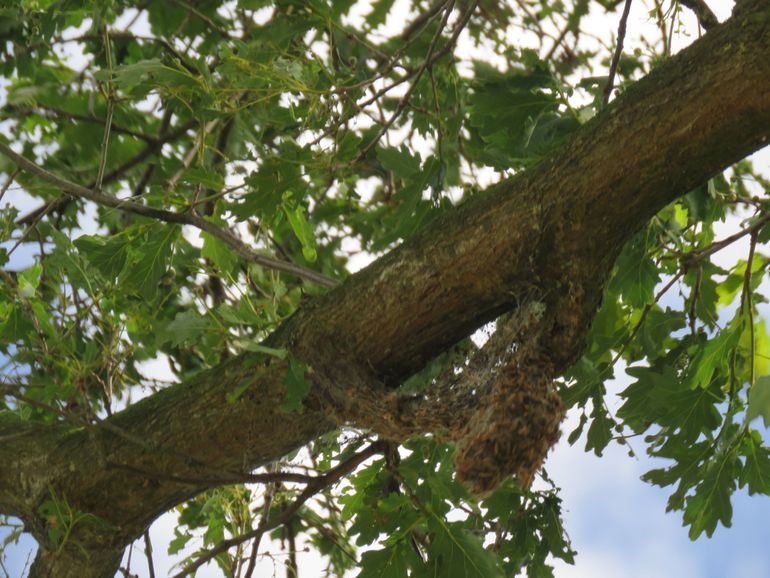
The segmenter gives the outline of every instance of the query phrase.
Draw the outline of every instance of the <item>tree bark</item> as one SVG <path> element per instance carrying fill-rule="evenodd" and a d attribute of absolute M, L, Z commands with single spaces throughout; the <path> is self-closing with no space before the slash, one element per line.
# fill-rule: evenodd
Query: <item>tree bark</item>
<path fill-rule="evenodd" d="M 24 426 L 16 438 L 0 445 L 0 511 L 21 516 L 42 546 L 35 570 L 56 568 L 56 576 L 106 576 L 115 571 L 121 549 L 142 533 L 152 520 L 178 503 L 214 485 L 236 481 L 241 474 L 280 457 L 335 427 L 342 418 L 361 428 L 375 427 L 350 392 L 366 390 L 368 396 L 389 396 L 391 388 L 478 327 L 523 303 L 538 303 L 545 312 L 539 334 L 540 357 L 557 376 L 580 356 L 587 330 L 601 298 L 605 280 L 623 244 L 662 207 L 767 143 L 770 136 L 770 3 L 747 3 L 738 14 L 642 79 L 582 129 L 569 144 L 533 169 L 474 197 L 332 291 L 303 307 L 266 341 L 271 347 L 283 347 L 308 366 L 314 385 L 301 412 L 283 412 L 285 363 L 250 354 L 242 355 L 189 381 L 167 388 L 92 428 Z M 90 513 L 106 524 L 84 522 L 74 529 L 71 544 L 58 557 L 46 534 L 46 522 L 37 511 L 53 491 L 79 512 Z M 0 441 L 21 425 L 0 414 Z M 341 409 L 340 399 L 353 400 Z"/>

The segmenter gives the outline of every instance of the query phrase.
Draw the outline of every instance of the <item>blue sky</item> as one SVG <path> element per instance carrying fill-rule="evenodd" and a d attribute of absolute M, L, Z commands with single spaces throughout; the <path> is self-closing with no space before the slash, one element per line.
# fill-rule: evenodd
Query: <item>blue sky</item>
<path fill-rule="evenodd" d="M 573 448 L 562 442 L 546 463 L 550 474 L 562 491 L 565 523 L 578 554 L 575 566 L 558 565 L 556 578 L 652 578 L 767 578 L 770 574 L 770 549 L 768 545 L 768 521 L 770 517 L 770 496 L 749 496 L 739 489 L 733 497 L 733 523 L 730 529 L 719 526 L 711 539 L 704 536 L 694 542 L 689 540 L 686 528 L 682 526 L 681 512 L 665 513 L 669 490 L 643 483 L 639 477 L 653 467 L 662 467 L 666 462 L 644 456 L 642 443 L 632 444 L 639 458 L 629 458 L 625 449 L 615 444 L 608 447 L 602 458 L 583 452 L 580 440 Z"/>

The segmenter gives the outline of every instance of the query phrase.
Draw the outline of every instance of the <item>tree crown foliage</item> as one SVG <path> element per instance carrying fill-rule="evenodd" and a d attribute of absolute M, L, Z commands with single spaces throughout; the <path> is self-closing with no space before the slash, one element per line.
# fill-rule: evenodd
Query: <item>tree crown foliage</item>
<path fill-rule="evenodd" d="M 703 2 L 648 2 L 660 38 L 625 40 L 624 4 L 609 0 L 306 1 L 218 0 L 25 0 L 0 7 L 0 64 L 3 76 L 1 190 L 15 199 L 0 210 L 0 443 L 26 449 L 13 435 L 53 436 L 105 430 L 140 454 L 162 450 L 130 433 L 120 415 L 143 398 L 163 400 L 216 374 L 224 380 L 219 393 L 232 407 L 263 394 L 253 378 L 280 367 L 279 398 L 266 399 L 292 421 L 322 403 L 314 395 L 319 368 L 277 334 L 347 278 L 363 259 L 380 257 L 410 239 L 427 253 L 457 209 L 487 195 L 483 187 L 539 167 L 600 118 L 610 101 L 669 60 L 676 29 L 692 8 L 704 28 L 719 29 Z M 669 509 L 681 511 L 692 539 L 730 523 L 732 493 L 770 494 L 770 451 L 756 426 L 770 426 L 769 335 L 762 315 L 770 224 L 767 180 L 745 159 L 688 191 L 648 221 L 641 221 L 599 289 L 604 297 L 574 362 L 555 382 L 564 405 L 579 414 L 578 426 L 565 436 L 599 455 L 608 445 L 641 436 L 633 445 L 669 464 L 645 474 L 645 481 L 671 489 Z M 226 576 L 250 576 L 263 536 L 283 540 L 293 569 L 297 544 L 305 542 L 325 556 L 330 576 L 355 570 L 360 578 L 418 576 L 550 576 L 553 557 L 572 562 L 575 555 L 561 522 L 559 492 L 542 469 L 532 488 L 510 476 L 491 493 L 474 497 L 452 472 L 456 446 L 442 429 L 406 440 L 356 429 L 320 426 L 315 440 L 298 456 L 249 458 L 260 470 L 215 473 L 198 467 L 200 493 L 175 505 L 179 521 L 169 551 L 182 553 L 180 576 L 212 559 Z M 89 558 L 90 539 L 116 522 L 88 508 L 103 496 L 73 496 L 41 472 L 44 489 L 30 485 L 31 504 L 0 491 L 0 513 L 20 516 L 52 557 L 71 551 Z M 471 366 L 481 345 L 468 339 L 439 346 L 429 363 L 417 355 L 389 386 L 407 401 Z M 620 362 L 630 378 L 619 411 L 609 411 L 605 396 Z M 590 15 L 607 14 L 623 31 L 597 39 L 585 23 Z M 138 458 L 125 475 L 143 476 L 147 484 L 181 483 L 168 472 L 143 471 Z M 740 241 L 747 252 L 728 267 L 715 262 L 717 251 Z M 532 279 L 534 296 L 524 307 L 537 318 L 551 303 Z M 496 315 L 521 306 L 526 296 L 519 292 L 488 307 Z M 195 430 L 187 414 L 189 433 L 228 450 L 215 431 Z M 356 350 L 355 336 L 329 335 L 342 351 Z M 716 233 L 728 220 L 739 228 L 729 237 Z M 169 372 L 153 373 L 153 360 L 167 360 Z M 248 379 L 234 369 L 248 358 Z M 414 296 L 430 309 L 434 294 Z M 474 271 L 463 270 L 464 283 L 475 284 Z M 632 150 L 606 161 L 621 165 Z"/>

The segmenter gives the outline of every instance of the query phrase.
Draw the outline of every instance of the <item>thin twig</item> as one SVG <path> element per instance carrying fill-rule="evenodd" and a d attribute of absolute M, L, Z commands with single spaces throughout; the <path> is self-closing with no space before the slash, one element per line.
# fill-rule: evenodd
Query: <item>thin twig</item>
<path fill-rule="evenodd" d="M 153 550 L 149 530 L 145 530 L 144 534 L 145 552 L 148 564 L 149 578 L 155 578 L 155 573 L 153 557 Z"/>
<path fill-rule="evenodd" d="M 101 191 L 107 159 L 107 155 L 115 103 L 114 98 L 112 80 L 107 80 L 107 109 L 103 137 L 101 145 L 99 166 L 94 186 L 95 191 Z M 109 35 L 109 30 L 105 26 L 103 37 L 107 63 L 110 74 L 110 79 L 112 76 L 112 60 L 111 41 Z"/>
<path fill-rule="evenodd" d="M 683 262 L 688 263 L 699 261 L 723 249 L 744 236 L 753 234 L 770 221 L 770 211 L 759 218 L 747 228 L 737 232 L 700 250 L 696 250 L 686 253 L 680 254 L 679 257 Z"/>
<path fill-rule="evenodd" d="M 477 0 L 470 5 L 457 24 L 447 44 L 440 50 L 436 51 L 436 46 L 446 25 L 454 6 L 454 1 L 447 6 L 445 15 L 438 30 L 434 36 L 428 49 L 426 58 L 414 74 L 414 79 L 393 114 L 381 128 L 376 135 L 359 154 L 353 163 L 363 160 L 370 151 L 390 128 L 406 107 L 422 76 L 427 68 L 450 51 L 465 26 L 478 3 Z"/>
<path fill-rule="evenodd" d="M 357 454 L 333 468 L 326 473 L 318 477 L 303 490 L 291 505 L 268 523 L 244 534 L 223 541 L 215 547 L 203 554 L 181 572 L 173 576 L 173 578 L 184 578 L 194 573 L 199 568 L 223 552 L 246 541 L 254 539 L 275 528 L 284 524 L 296 514 L 305 502 L 325 487 L 338 481 L 352 472 L 367 459 L 384 450 L 385 444 L 381 442 L 375 442 Z"/>
<path fill-rule="evenodd" d="M 18 175 L 22 170 L 17 167 L 9 177 L 6 182 L 0 190 L 0 202 Z"/>
<path fill-rule="evenodd" d="M 698 20 L 700 26 L 707 31 L 719 24 L 717 17 L 704 0 L 679 0 L 680 3 L 693 11 Z"/>
<path fill-rule="evenodd" d="M 186 477 L 161 473 L 136 467 L 130 465 L 107 462 L 110 468 L 124 471 L 151 479 L 163 480 L 176 483 L 194 485 L 198 486 L 203 484 L 212 485 L 225 485 L 245 483 L 296 483 L 309 484 L 317 478 L 306 474 L 291 472 L 271 472 L 259 474 L 235 473 L 223 472 L 223 475 L 218 475 L 214 477 Z M 106 423 L 102 420 L 101 424 Z"/>
<path fill-rule="evenodd" d="M 75 121 L 94 123 L 104 125 L 107 119 L 91 114 L 81 114 L 67 111 L 63 109 L 39 103 L 34 107 L 27 107 L 7 105 L 6 110 L 12 111 L 14 115 L 3 115 L 7 118 L 15 118 L 19 116 L 23 116 L 36 115 L 51 119 L 60 118 Z M 147 134 L 118 125 L 112 122 L 112 132 L 121 134 L 142 140 L 148 143 L 153 143 L 155 138 Z"/>
<path fill-rule="evenodd" d="M 619 25 L 615 51 L 612 59 L 607 82 L 603 96 L 603 106 L 607 106 L 614 87 L 614 81 L 620 58 L 622 54 L 624 41 L 626 32 L 626 27 L 632 0 L 625 0 L 624 8 Z"/>
<path fill-rule="evenodd" d="M 749 323 L 750 335 L 750 359 L 749 384 L 753 386 L 755 379 L 755 340 L 754 321 L 751 284 L 752 280 L 752 271 L 758 232 L 753 230 L 750 239 L 750 244 L 741 298 L 740 310 L 742 314 L 747 314 Z"/>
<path fill-rule="evenodd" d="M 155 140 L 136 155 L 109 173 L 104 176 L 102 185 L 105 185 L 115 180 L 135 166 L 141 163 L 151 156 L 159 151 L 166 143 L 176 140 L 188 132 L 191 128 L 197 124 L 197 120 L 193 119 L 183 125 L 178 127 L 163 138 Z M 15 222 L 19 225 L 28 225 L 34 222 L 44 214 L 57 209 L 64 209 L 73 199 L 66 197 L 51 201 L 25 215 Z M 88 186 L 93 188 L 93 183 Z"/>
<path fill-rule="evenodd" d="M 156 219 L 165 222 L 192 226 L 208 233 L 225 243 L 236 255 L 245 260 L 267 268 L 293 275 L 324 287 L 331 288 L 338 284 L 335 280 L 322 274 L 289 262 L 258 254 L 232 233 L 197 215 L 188 213 L 178 213 L 155 208 L 110 196 L 84 187 L 56 175 L 20 155 L 4 143 L 0 143 L 0 153 L 14 161 L 17 165 L 43 180 L 58 187 L 70 195 L 123 211 Z"/>
<path fill-rule="evenodd" d="M 269 519 L 270 512 L 274 498 L 279 486 L 278 484 L 272 484 L 265 494 L 261 517 L 258 528 L 262 530 L 253 540 L 251 552 L 249 558 L 248 565 L 243 578 L 251 578 L 255 568 L 257 555 L 259 550 L 260 543 L 266 529 Z"/>

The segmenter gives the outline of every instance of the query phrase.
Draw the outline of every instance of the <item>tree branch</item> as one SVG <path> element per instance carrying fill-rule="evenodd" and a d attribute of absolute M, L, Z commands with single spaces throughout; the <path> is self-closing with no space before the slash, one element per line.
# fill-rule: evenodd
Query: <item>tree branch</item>
<path fill-rule="evenodd" d="M 705 1 L 706 0 L 679 0 L 681 4 L 693 11 L 696 16 L 701 27 L 707 31 L 719 24 L 719 22 L 716 16 Z"/>
<path fill-rule="evenodd" d="M 124 200 L 86 188 L 53 174 L 14 151 L 7 145 L 0 141 L 0 152 L 26 171 L 47 182 L 54 185 L 72 196 L 88 200 L 104 206 L 170 223 L 190 225 L 208 233 L 225 243 L 236 255 L 245 260 L 267 268 L 290 274 L 325 287 L 336 287 L 336 281 L 324 275 L 289 262 L 258 254 L 230 232 L 199 216 L 189 213 L 178 213 L 151 207 L 128 200 Z"/>
<path fill-rule="evenodd" d="M 77 509 L 106 519 L 116 530 L 82 529 L 76 538 L 91 552 L 92 571 L 83 563 L 64 578 L 107 576 L 118 566 L 115 553 L 138 536 L 156 516 L 208 487 L 136 475 L 104 467 L 107 455 L 113 462 L 193 480 L 201 474 L 198 465 L 245 472 L 277 458 L 334 428 L 338 400 L 357 383 L 383 394 L 485 322 L 524 303 L 536 303 L 542 314 L 537 354 L 551 372 L 563 372 L 583 350 L 585 333 L 599 303 L 608 273 L 621 246 L 662 207 L 767 143 L 770 134 L 770 3 L 750 2 L 744 10 L 660 66 L 621 95 L 576 134 L 568 144 L 529 171 L 497 185 L 433 221 L 394 250 L 331 291 L 309 302 L 279 327 L 264 344 L 287 349 L 306 366 L 313 385 L 300 413 L 283 411 L 285 363 L 249 353 L 235 357 L 185 383 L 173 385 L 110 417 L 106 422 L 154 446 L 174 453 L 148 452 L 100 424 L 87 432 L 63 426 L 53 428 L 48 440 L 27 447 L 28 455 L 0 443 L 0 452 L 13 474 L 0 473 L 2 506 L 33 513 L 46 487 L 29 486 L 43 459 L 47 480 Z M 31 529 L 41 542 L 41 561 L 53 553 L 41 521 Z M 615 163 L 621 148 L 632 153 Z M 10 486 L 13 478 L 28 482 Z M 233 391 L 244 392 L 233 402 Z"/>
<path fill-rule="evenodd" d="M 358 466 L 371 457 L 383 451 L 385 447 L 385 442 L 375 442 L 369 446 L 333 468 L 326 473 L 314 479 L 280 515 L 251 531 L 223 541 L 200 557 L 181 572 L 173 576 L 173 578 L 183 578 L 191 574 L 221 553 L 248 540 L 259 539 L 263 534 L 288 522 L 308 500 L 323 489 L 335 483 L 354 471 Z"/>

